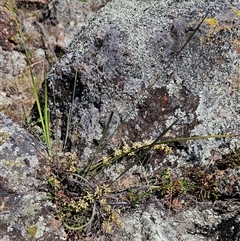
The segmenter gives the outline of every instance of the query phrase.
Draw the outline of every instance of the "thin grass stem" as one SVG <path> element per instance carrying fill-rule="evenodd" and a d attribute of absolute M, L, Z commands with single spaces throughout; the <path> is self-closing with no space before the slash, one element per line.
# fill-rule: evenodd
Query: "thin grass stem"
<path fill-rule="evenodd" d="M 13 8 L 13 6 L 11 0 L 7 0 L 7 4 L 9 9 L 13 16 L 22 43 L 25 53 L 27 64 L 29 68 L 30 71 L 31 81 L 33 92 L 37 107 L 38 112 L 40 119 L 41 124 L 43 131 L 44 140 L 47 146 L 47 150 L 49 155 L 51 156 L 52 155 L 51 148 L 50 134 L 49 123 L 49 118 L 50 116 L 48 108 L 48 102 L 47 89 L 45 86 L 44 103 L 45 103 L 44 112 L 42 112 L 41 104 L 39 99 L 38 90 L 33 72 L 33 71 L 30 59 L 30 54 L 27 47 L 26 43 L 24 39 L 24 36 L 15 12 Z"/>

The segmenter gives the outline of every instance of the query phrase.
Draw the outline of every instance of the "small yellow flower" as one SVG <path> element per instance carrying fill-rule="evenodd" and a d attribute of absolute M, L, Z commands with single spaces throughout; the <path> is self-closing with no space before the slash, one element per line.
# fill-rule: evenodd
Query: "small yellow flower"
<path fill-rule="evenodd" d="M 86 208 L 90 205 L 82 199 L 79 201 L 79 206 L 83 209 L 88 209 Z"/>
<path fill-rule="evenodd" d="M 76 172 L 77 169 L 76 168 L 74 165 L 71 165 L 68 170 L 70 171 L 68 172 L 74 172 L 72 173 Z"/>
<path fill-rule="evenodd" d="M 109 161 L 109 157 L 105 156 L 102 158 L 102 160 L 104 164 L 108 162 Z"/>
<path fill-rule="evenodd" d="M 107 221 L 103 221 L 102 225 L 104 229 L 108 232 L 110 232 L 112 228 L 111 226 Z"/>
<path fill-rule="evenodd" d="M 134 156 L 135 154 L 133 151 L 129 153 L 128 152 L 128 156 Z"/>
<path fill-rule="evenodd" d="M 124 228 L 124 226 L 125 226 L 123 222 L 120 222 L 119 226 L 122 228 Z"/>
<path fill-rule="evenodd" d="M 167 146 L 169 145 L 163 144 L 157 144 L 154 146 L 154 150 L 158 150 L 163 151 L 167 154 L 172 154 L 173 152 L 171 148 L 172 147 Z"/>
<path fill-rule="evenodd" d="M 155 144 L 153 148 L 155 149 L 153 150 L 159 150 L 161 147 L 161 145 L 157 144 L 156 145 Z"/>
<path fill-rule="evenodd" d="M 164 149 L 165 153 L 170 154 L 174 153 L 173 152 L 171 147 L 166 146 L 165 151 Z"/>
<path fill-rule="evenodd" d="M 116 156 L 120 156 L 122 153 L 123 152 L 119 149 L 118 149 L 116 150 L 115 150 L 114 154 L 115 158 Z"/>
<path fill-rule="evenodd" d="M 135 149 L 142 147 L 144 145 L 140 142 L 135 142 L 132 144 L 132 148 Z"/>
<path fill-rule="evenodd" d="M 77 163 L 77 155 L 75 151 L 74 153 L 70 153 L 67 158 L 69 160 L 67 161 L 72 161 L 72 163 Z"/>
<path fill-rule="evenodd" d="M 114 171 L 117 173 L 120 173 L 121 172 L 121 168 L 118 166 L 117 166 Z"/>
<path fill-rule="evenodd" d="M 103 209 L 104 209 L 105 212 L 109 214 L 111 211 L 111 206 L 109 205 L 104 205 Z"/>
<path fill-rule="evenodd" d="M 125 143 L 124 142 L 123 151 L 125 153 L 131 152 L 130 151 L 131 149 L 129 145 Z"/>
<path fill-rule="evenodd" d="M 87 191 L 87 195 L 85 196 L 87 200 L 91 203 L 95 202 L 94 201 L 94 195 L 92 193 L 88 192 Z"/>
<path fill-rule="evenodd" d="M 152 144 L 152 141 L 150 140 L 146 140 L 143 142 L 143 146 L 148 146 Z"/>
<path fill-rule="evenodd" d="M 119 214 L 122 212 L 120 211 L 122 210 L 118 209 L 115 211 Z"/>
<path fill-rule="evenodd" d="M 109 185 L 107 185 L 103 184 L 102 188 L 105 194 L 106 193 L 110 193 L 111 191 L 111 187 L 110 189 Z"/>
<path fill-rule="evenodd" d="M 102 189 L 100 189 L 97 185 L 94 196 L 96 197 L 100 197 L 102 194 Z"/>
<path fill-rule="evenodd" d="M 108 202 L 107 201 L 105 198 L 102 198 L 100 201 L 101 204 L 104 205 Z"/>
<path fill-rule="evenodd" d="M 120 226 L 121 222 L 118 218 L 116 221 L 115 219 L 115 223 L 119 226 Z"/>
<path fill-rule="evenodd" d="M 48 181 L 52 186 L 53 188 L 58 189 L 56 188 L 61 187 L 60 182 L 57 178 L 56 176 L 51 176 L 48 180 Z"/>

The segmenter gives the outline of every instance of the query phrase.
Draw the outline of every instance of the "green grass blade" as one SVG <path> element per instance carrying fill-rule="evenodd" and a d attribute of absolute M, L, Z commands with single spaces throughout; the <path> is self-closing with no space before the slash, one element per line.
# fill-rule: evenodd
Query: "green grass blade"
<path fill-rule="evenodd" d="M 27 64 L 29 68 L 31 77 L 31 81 L 33 90 L 34 97 L 36 102 L 38 112 L 43 131 L 44 138 L 47 145 L 48 153 L 51 154 L 50 140 L 49 127 L 49 123 L 47 123 L 49 120 L 49 115 L 48 111 L 44 110 L 44 113 L 42 111 L 41 105 L 38 94 L 38 90 L 34 76 L 31 64 L 30 58 L 30 54 L 26 45 L 26 42 L 25 42 L 23 33 L 18 21 L 17 17 L 13 8 L 13 6 L 11 0 L 7 0 L 7 5 L 9 9 L 13 16 L 21 40 L 25 53 Z M 45 95 L 45 108 L 47 108 L 46 102 L 47 98 Z M 46 116 L 43 116 L 43 114 L 44 114 Z"/>
<path fill-rule="evenodd" d="M 76 90 L 77 74 L 77 70 L 74 71 L 76 71 L 75 73 L 74 84 L 72 98 L 71 108 L 69 110 L 68 118 L 67 123 L 66 134 L 63 147 L 63 151 L 66 147 L 67 141 L 69 133 L 72 116 L 72 113 L 74 101 L 76 94 Z"/>
<path fill-rule="evenodd" d="M 143 157 L 147 155 L 151 149 L 155 146 L 162 137 L 166 135 L 165 134 L 179 121 L 177 120 L 176 120 L 154 140 L 153 143 L 150 144 L 147 148 L 142 154 L 140 157 L 137 157 L 136 161 L 135 161 L 120 174 L 111 184 L 112 184 L 121 177 L 134 166 L 141 161 Z"/>
<path fill-rule="evenodd" d="M 103 148 L 105 137 L 106 139 L 107 132 L 109 129 L 110 123 L 111 123 L 114 112 L 111 112 L 110 116 L 109 117 L 108 121 L 104 129 L 102 136 L 98 145 L 97 149 L 93 155 L 94 156 L 91 156 L 88 162 L 88 164 L 84 171 L 84 172 L 85 177 L 88 173 L 92 165 L 95 158 L 102 149 Z"/>
<path fill-rule="evenodd" d="M 198 136 L 182 138 L 177 138 L 173 140 L 167 140 L 158 142 L 155 144 L 167 144 L 179 142 L 183 142 L 191 140 L 199 140 L 215 138 L 231 138 L 239 136 L 240 135 L 234 135 L 228 134 L 230 135 L 225 134 L 227 135 L 208 135 Z"/>
<path fill-rule="evenodd" d="M 50 125 L 49 127 L 50 121 L 50 112 L 48 106 L 48 93 L 46 80 L 44 77 L 45 81 L 44 94 L 44 118 L 45 116 L 44 120 L 45 124 L 44 126 L 45 128 L 44 132 L 45 140 L 47 147 L 49 156 L 52 156 L 51 144 L 50 135 Z"/>

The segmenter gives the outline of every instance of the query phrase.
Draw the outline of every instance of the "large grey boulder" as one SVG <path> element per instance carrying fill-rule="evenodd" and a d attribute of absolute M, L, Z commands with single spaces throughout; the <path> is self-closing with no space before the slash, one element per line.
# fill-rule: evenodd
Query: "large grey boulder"
<path fill-rule="evenodd" d="M 55 219 L 54 214 L 55 206 L 47 199 L 46 184 L 46 179 L 49 172 L 49 167 L 47 163 L 47 155 L 44 146 L 25 130 L 21 128 L 4 115 L 0 113 L 0 241 L 27 240 L 65 240 L 64 233 L 61 222 Z"/>
<path fill-rule="evenodd" d="M 111 2 L 99 12 L 79 34 L 71 44 L 66 55 L 54 66 L 48 76 L 47 81 L 50 93 L 50 107 L 52 115 L 52 121 L 58 121 L 59 129 L 59 134 L 62 139 L 66 138 L 69 109 L 72 108 L 72 116 L 68 141 L 68 150 L 77 151 L 80 158 L 84 154 L 89 154 L 101 137 L 105 122 L 110 117 L 110 112 L 114 110 L 114 118 L 109 132 L 115 129 L 120 122 L 125 121 L 114 137 L 117 141 L 122 138 L 128 142 L 152 138 L 156 137 L 179 117 L 180 119 L 168 138 L 187 136 L 231 133 L 239 135 L 239 74 L 238 70 L 239 34 L 237 30 L 239 4 L 231 5 L 231 1 L 132 1 L 123 0 Z M 171 161 L 195 160 L 207 164 L 216 156 L 220 156 L 239 146 L 239 138 L 231 138 L 189 142 L 184 151 L 179 151 L 183 157 L 170 157 Z M 183 50 L 173 59 L 193 33 L 193 38 L 188 42 Z M 76 74 L 76 93 L 73 100 L 73 89 Z M 193 32 L 206 15 L 205 20 L 196 32 Z M 132 107 L 137 104 L 133 112 L 125 119 Z M 143 96 L 139 104 L 136 102 Z"/>
<path fill-rule="evenodd" d="M 178 122 L 167 135 L 167 139 L 199 135 L 222 134 L 239 134 L 240 115 L 239 92 L 239 54 L 240 38 L 238 29 L 240 4 L 236 1 L 217 0 L 213 1 L 181 1 L 161 0 L 157 1 L 115 0 L 103 7 L 74 39 L 67 52 L 48 74 L 47 79 L 52 125 L 58 127 L 55 133 L 64 141 L 67 137 L 66 151 L 76 152 L 80 160 L 83 164 L 96 149 L 106 123 L 112 111 L 115 113 L 108 132 L 111 133 L 122 123 L 119 129 L 108 142 L 107 150 L 115 149 L 118 143 L 123 140 L 128 143 L 156 138 L 161 133 L 176 120 L 180 118 Z M 124 217 L 126 228 L 118 232 L 112 240 L 207 240 L 211 239 L 227 240 L 239 236 L 239 214 L 236 209 L 226 211 L 222 202 L 218 211 L 208 203 L 202 206 L 196 201 L 196 207 L 166 217 L 166 210 L 162 211 L 158 201 L 154 205 Z M 183 165 L 195 163 L 207 167 L 221 160 L 223 156 L 240 147 L 239 137 L 224 139 L 212 139 L 188 142 L 174 147 L 174 154 L 167 156 L 149 156 L 148 167 L 151 172 L 144 174 L 149 177 L 167 168 L 176 168 Z M 235 176 L 234 184 L 239 191 L 239 173 L 236 169 L 224 171 L 221 184 L 229 177 Z M 223 186 L 221 190 L 228 198 L 239 197 L 231 194 Z M 36 107 L 32 113 L 33 118 L 37 118 Z M 70 128 L 68 133 L 69 116 L 71 112 Z M 225 227 L 230 236 L 223 232 Z M 229 230 L 237 230 L 233 235 Z M 231 220 L 231 225 L 227 226 L 228 220 Z M 224 214 L 218 212 L 224 208 Z M 76 91 L 73 96 L 75 83 Z M 203 24 L 199 25 L 204 18 Z"/>

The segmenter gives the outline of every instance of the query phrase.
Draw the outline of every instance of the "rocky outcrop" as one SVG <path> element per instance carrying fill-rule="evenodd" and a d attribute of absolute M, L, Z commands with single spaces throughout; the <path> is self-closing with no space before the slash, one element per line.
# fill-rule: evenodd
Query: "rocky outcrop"
<path fill-rule="evenodd" d="M 177 123 L 165 137 L 169 139 L 188 136 L 231 133 L 239 135 L 240 118 L 239 113 L 239 73 L 238 64 L 240 40 L 238 29 L 240 4 L 236 2 L 228 1 L 164 1 L 116 0 L 106 5 L 75 38 L 67 52 L 48 74 L 47 81 L 52 122 L 54 127 L 60 127 L 55 132 L 63 141 L 67 138 L 66 151 L 76 152 L 81 163 L 86 162 L 91 154 L 95 151 L 100 140 L 106 123 L 113 110 L 114 114 L 108 131 L 109 135 L 118 128 L 107 144 L 104 153 L 109 153 L 122 141 L 129 143 L 154 139 L 176 120 L 179 119 Z M 239 172 L 232 166 L 217 167 L 217 163 L 222 163 L 223 156 L 240 147 L 239 136 L 234 138 L 191 141 L 173 146 L 173 155 L 148 155 L 146 172 L 144 178 L 152 178 L 167 168 L 181 171 L 181 166 L 205 166 L 206 177 L 219 181 L 219 189 L 222 199 L 214 204 L 200 202 L 192 197 L 191 205 L 180 199 L 175 200 L 176 207 L 180 205 L 181 212 L 168 214 L 161 206 L 161 201 L 153 199 L 152 204 L 147 206 L 146 210 L 134 211 L 124 217 L 126 228 L 113 235 L 112 240 L 210 240 L 236 240 L 239 235 L 239 207 Z M 227 210 L 227 198 L 231 199 L 232 210 Z M 33 119 L 37 118 L 36 107 L 32 113 Z M 204 181 L 198 185 L 207 185 Z M 221 187 L 225 183 L 228 188 Z"/>
<path fill-rule="evenodd" d="M 86 23 L 89 18 L 94 15 L 97 10 L 105 5 L 108 0 L 101 0 L 89 2 L 85 2 L 76 0 L 63 0 L 59 1 L 53 0 L 19 0 L 12 1 L 13 7 L 23 33 L 28 50 L 31 54 L 31 64 L 36 82 L 42 82 L 44 77 L 44 72 L 47 72 L 53 63 L 66 52 L 68 46 L 74 37 Z M 25 117 L 29 114 L 31 108 L 34 101 L 32 93 L 31 80 L 24 50 L 13 15 L 9 8 L 6 0 L 2 0 L 0 4 L 0 27 L 2 30 L 0 36 L 0 110 L 19 124 L 22 125 Z M 15 109 L 21 110 L 21 113 L 16 114 Z"/>
<path fill-rule="evenodd" d="M 46 178 L 49 172 L 49 168 L 47 162 L 48 158 L 44 146 L 31 135 L 8 118 L 0 113 L 0 240 L 4 241 L 23 240 L 65 240 L 64 231 L 60 222 L 55 219 L 54 214 L 55 206 L 47 199 L 46 184 Z"/>
<path fill-rule="evenodd" d="M 239 82 L 237 65 L 238 61 L 239 36 L 236 27 L 239 21 L 238 12 L 238 4 L 233 5 L 225 1 L 216 1 L 209 5 L 203 1 L 182 1 L 178 3 L 171 1 L 146 2 L 142 1 L 126 1 L 110 2 L 79 34 L 72 43 L 66 55 L 54 66 L 47 79 L 49 90 L 51 94 L 49 98 L 53 121 L 58 120 L 60 137 L 64 139 L 66 135 L 67 121 L 70 107 L 72 110 L 71 130 L 68 139 L 68 149 L 77 152 L 80 157 L 96 146 L 96 142 L 100 140 L 105 123 L 109 116 L 111 111 L 115 112 L 110 132 L 115 129 L 120 122 L 124 123 L 116 134 L 115 139 L 123 139 L 130 142 L 157 137 L 162 132 L 175 120 L 179 118 L 178 124 L 174 126 L 169 138 L 187 136 L 232 133 L 237 135 L 239 131 Z M 193 160 L 207 164 L 213 159 L 238 147 L 239 143 L 239 138 L 231 138 L 189 142 L 183 150 L 177 150 L 181 157 L 171 157 L 171 162 L 177 162 L 181 164 L 183 160 Z M 76 78 L 76 93 L 73 97 L 73 89 Z M 205 19 L 199 28 L 199 23 Z M 134 106 L 133 112 L 129 113 Z M 187 40 L 185 47 L 181 50 Z"/>
<path fill-rule="evenodd" d="M 48 66 L 48 61 L 53 62 L 64 53 L 74 37 L 86 23 L 90 17 L 92 17 L 98 9 L 105 5 L 107 1 L 103 0 L 95 1 L 91 3 L 85 3 L 82 1 L 75 0 L 71 1 L 67 0 L 60 1 L 50 0 L 52 1 L 42 0 L 18 0 L 13 4 L 13 8 L 18 18 L 19 24 L 22 28 L 25 39 L 28 49 L 31 53 L 31 60 L 33 64 L 39 61 L 41 64 L 45 59 L 45 65 Z M 1 69 L 0 74 L 0 80 L 6 79 L 11 79 L 17 76 L 25 69 L 27 65 L 24 51 L 15 21 L 13 15 L 7 6 L 7 1 L 3 0 L 0 5 L 0 26 L 2 30 L 0 34 L 0 65 Z"/>

